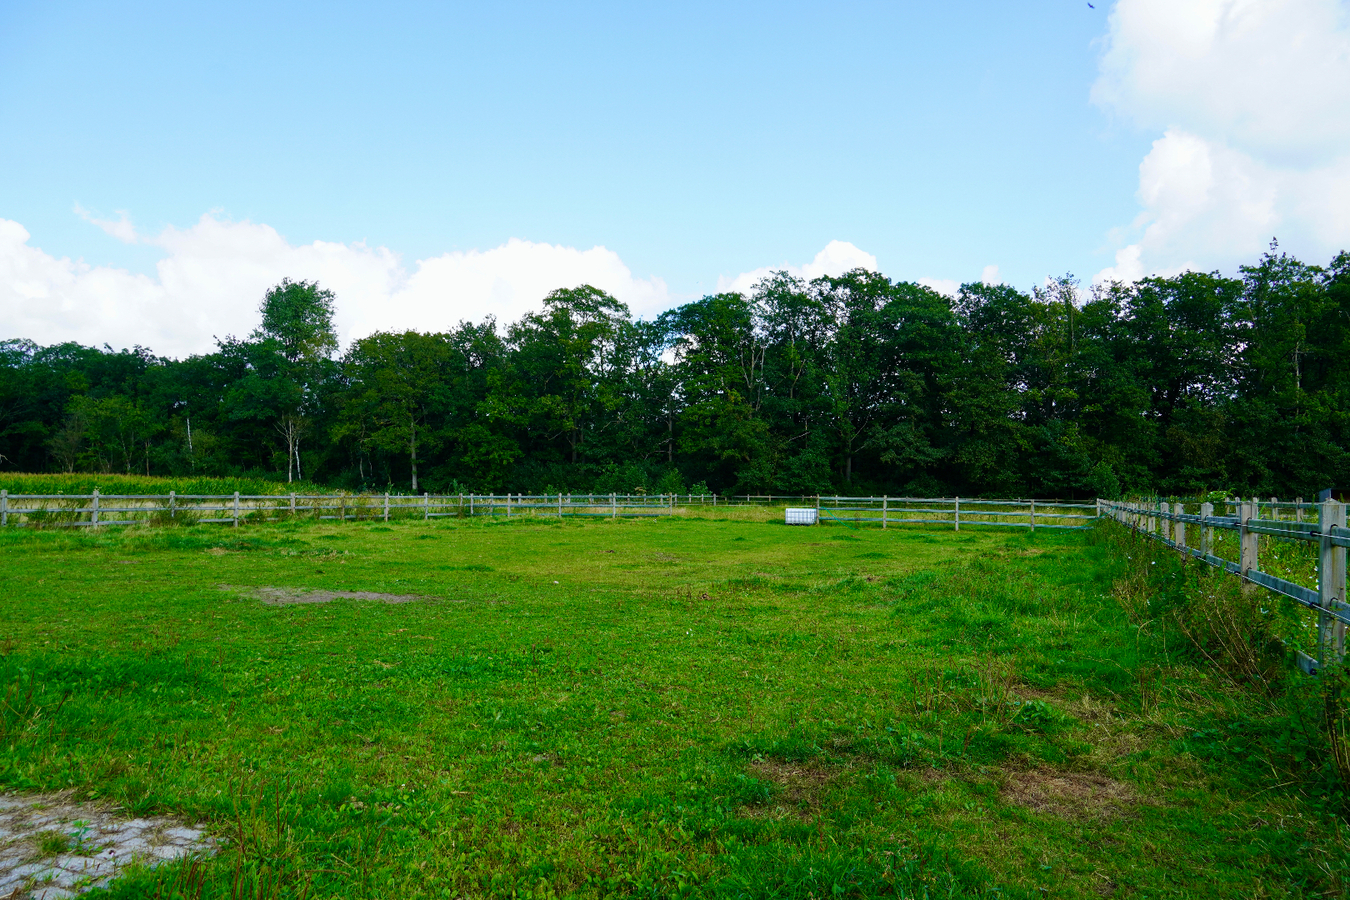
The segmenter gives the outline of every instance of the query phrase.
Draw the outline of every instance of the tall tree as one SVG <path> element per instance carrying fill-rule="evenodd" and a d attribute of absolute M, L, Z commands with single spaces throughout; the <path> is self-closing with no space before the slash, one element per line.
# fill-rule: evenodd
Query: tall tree
<path fill-rule="evenodd" d="M 360 434 L 365 441 L 382 450 L 408 453 L 412 492 L 418 492 L 418 446 L 437 444 L 443 436 L 430 421 L 440 419 L 456 355 L 448 335 L 410 331 L 400 333 L 376 333 L 355 342 L 344 358 L 343 367 L 348 386 L 345 396 L 346 408 L 339 434 Z"/>
<path fill-rule="evenodd" d="M 319 389 L 324 380 L 336 372 L 331 357 L 338 347 L 333 321 L 335 296 L 314 282 L 284 280 L 267 292 L 260 306 L 262 324 L 251 334 L 249 344 L 226 339 L 221 348 L 247 360 L 248 374 L 233 387 L 227 400 L 238 418 L 267 418 L 285 446 L 287 482 L 303 477 L 299 444 L 309 431 Z"/>

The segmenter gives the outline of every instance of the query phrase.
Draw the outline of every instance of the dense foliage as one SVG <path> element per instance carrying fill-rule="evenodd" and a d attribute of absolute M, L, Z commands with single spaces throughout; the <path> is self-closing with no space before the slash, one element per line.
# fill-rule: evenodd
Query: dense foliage
<path fill-rule="evenodd" d="M 1217 488 L 1292 496 L 1350 482 L 1350 254 L 1342 253 L 1325 268 L 1302 263 L 1273 248 L 1236 278 L 1193 272 L 1083 290 L 1067 275 L 1028 294 L 1005 285 L 965 284 L 955 298 L 864 270 L 808 282 L 780 273 L 761 282 L 751 296 L 730 293 L 704 297 L 648 321 L 633 320 L 624 304 L 590 286 L 554 291 L 539 311 L 501 329 L 491 319 L 443 333 L 379 333 L 357 340 L 340 356 L 331 323 L 335 297 L 310 282 L 283 282 L 265 296 L 260 327 L 245 339 L 225 338 L 211 354 L 170 361 L 148 351 L 0 341 L 0 465 L 3 471 L 92 471 L 180 475 L 286 475 L 343 487 L 409 490 L 684 490 L 705 486 L 724 492 L 1113 496 L 1123 492 L 1190 493 Z"/>

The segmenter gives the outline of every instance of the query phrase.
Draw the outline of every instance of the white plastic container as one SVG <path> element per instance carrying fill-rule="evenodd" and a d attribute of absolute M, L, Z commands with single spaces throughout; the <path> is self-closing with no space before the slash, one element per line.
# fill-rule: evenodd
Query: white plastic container
<path fill-rule="evenodd" d="M 817 524 L 817 510 L 814 508 L 786 508 L 785 524 L 790 525 L 813 525 Z"/>

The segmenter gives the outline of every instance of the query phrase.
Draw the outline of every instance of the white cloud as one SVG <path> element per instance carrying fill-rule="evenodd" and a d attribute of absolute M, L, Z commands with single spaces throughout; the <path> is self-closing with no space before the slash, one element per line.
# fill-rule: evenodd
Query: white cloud
<path fill-rule="evenodd" d="M 119 217 L 116 221 L 96 218 L 93 213 L 83 208 L 80 204 L 76 203 L 74 207 L 75 213 L 88 222 L 95 225 L 111 236 L 125 243 L 133 244 L 138 242 L 139 237 L 127 211 L 118 211 Z"/>
<path fill-rule="evenodd" d="M 1000 275 L 999 266 L 995 264 L 984 266 L 981 277 L 981 283 L 988 285 L 994 285 L 1001 284 L 1002 280 Z"/>
<path fill-rule="evenodd" d="M 1322 262 L 1350 243 L 1350 5 L 1342 0 L 1120 0 L 1113 10 L 1093 100 L 1141 127 L 1163 131 L 1140 166 L 1139 193 L 1142 211 L 1120 239 L 1115 265 L 1098 273 L 1094 280 L 1174 272 L 1190 267 L 1213 269 L 1253 260 L 1272 236 L 1311 262 Z"/>
<path fill-rule="evenodd" d="M 956 280 L 950 279 L 920 278 L 915 282 L 949 297 L 956 297 L 959 291 L 960 285 Z"/>
<path fill-rule="evenodd" d="M 859 268 L 869 271 L 878 271 L 876 257 L 848 242 L 832 240 L 808 263 L 798 266 L 785 263 L 781 265 L 761 267 L 730 278 L 719 276 L 717 283 L 717 292 L 739 292 L 745 294 L 751 293 L 758 282 L 775 272 L 782 271 L 809 281 L 822 276 L 837 276 Z"/>
<path fill-rule="evenodd" d="M 504 324 L 537 307 L 550 290 L 588 283 L 611 293 L 639 314 L 651 314 L 670 305 L 666 286 L 659 278 L 636 279 L 615 252 L 599 246 L 587 250 L 516 240 L 486 251 L 450 253 L 417 262 L 410 272 L 397 254 L 387 248 L 319 241 L 295 247 L 269 226 L 205 215 L 189 229 L 169 227 L 154 236 L 139 235 L 125 216 L 111 223 L 80 212 L 90 221 L 126 242 L 157 246 L 165 252 L 152 277 L 50 255 L 29 244 L 30 234 L 17 222 L 0 219 L 0 334 L 48 343 L 69 340 L 120 347 L 141 344 L 163 354 L 177 356 L 212 350 L 215 336 L 244 335 L 256 327 L 258 305 L 265 291 L 283 278 L 316 280 L 337 294 L 337 324 L 344 341 L 378 330 L 446 330 L 465 319 L 476 321 L 493 314 Z"/>

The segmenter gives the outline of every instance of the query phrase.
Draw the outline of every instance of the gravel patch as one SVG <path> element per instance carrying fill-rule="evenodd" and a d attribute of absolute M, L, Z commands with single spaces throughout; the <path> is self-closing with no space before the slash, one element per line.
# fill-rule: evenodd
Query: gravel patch
<path fill-rule="evenodd" d="M 259 600 L 266 605 L 276 606 L 329 603 L 339 599 L 345 599 L 382 602 L 388 604 L 399 604 L 413 602 L 424 599 L 417 595 L 405 595 L 360 591 L 339 591 L 275 587 L 268 586 L 248 588 L 228 585 L 217 585 L 222 590 L 241 593 Z"/>
<path fill-rule="evenodd" d="M 124 867 L 132 863 L 152 867 L 164 862 L 197 854 L 211 855 L 218 842 L 201 830 L 169 817 L 127 819 L 111 807 L 75 802 L 63 794 L 30 795 L 0 795 L 0 897 L 30 900 L 61 900 L 110 883 Z"/>

